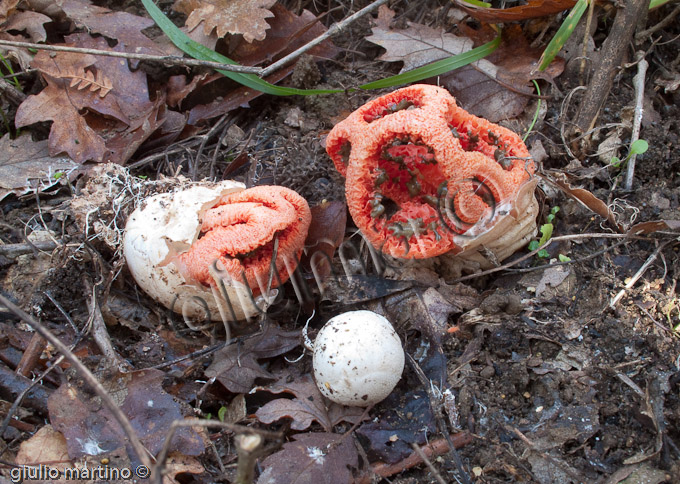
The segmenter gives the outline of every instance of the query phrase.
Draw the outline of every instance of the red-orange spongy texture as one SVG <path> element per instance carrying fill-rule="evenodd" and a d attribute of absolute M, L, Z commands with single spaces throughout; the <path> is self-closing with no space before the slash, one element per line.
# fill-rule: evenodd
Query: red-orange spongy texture
<path fill-rule="evenodd" d="M 357 226 L 374 247 L 394 257 L 409 258 L 424 258 L 460 250 L 455 238 L 468 233 L 474 224 L 492 223 L 498 211 L 507 211 L 507 204 L 513 202 L 520 186 L 531 178 L 536 169 L 527 149 L 517 133 L 470 114 L 458 106 L 448 90 L 430 85 L 412 85 L 370 101 L 335 126 L 327 137 L 326 148 L 338 171 L 346 177 L 346 196 L 349 210 Z M 480 227 L 476 227 L 473 233 L 479 233 Z"/>
<path fill-rule="evenodd" d="M 276 246 L 276 262 L 271 287 L 275 287 L 287 280 L 295 269 L 300 258 L 311 220 L 311 213 L 306 200 L 293 190 L 278 186 L 260 186 L 223 196 L 216 205 L 205 212 L 202 219 L 201 234 L 188 251 L 179 256 L 179 262 L 190 278 L 207 286 L 216 284 L 210 269 L 213 265 L 213 274 L 226 280 L 227 285 L 231 279 L 247 285 L 258 295 L 268 285 L 272 269 L 272 257 Z"/>

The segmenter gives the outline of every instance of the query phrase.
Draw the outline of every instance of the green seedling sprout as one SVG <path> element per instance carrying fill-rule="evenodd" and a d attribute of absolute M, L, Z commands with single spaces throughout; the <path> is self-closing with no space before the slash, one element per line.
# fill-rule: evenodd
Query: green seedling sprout
<path fill-rule="evenodd" d="M 631 144 L 628 155 L 622 160 L 615 156 L 613 156 L 610 163 L 613 167 L 618 168 L 625 165 L 631 157 L 635 155 L 639 155 L 644 153 L 648 150 L 649 146 L 647 141 L 643 139 L 639 139 Z"/>
<path fill-rule="evenodd" d="M 547 243 L 552 236 L 554 227 L 552 222 L 554 221 L 556 214 L 560 211 L 560 206 L 554 206 L 551 210 L 547 217 L 547 222 L 540 227 L 541 237 L 539 240 L 534 240 L 529 243 L 528 248 L 531 251 L 535 250 Z M 542 249 L 536 254 L 540 258 L 548 258 L 549 254 L 546 249 Z M 560 258 L 561 263 L 566 261 L 560 257 Z"/>

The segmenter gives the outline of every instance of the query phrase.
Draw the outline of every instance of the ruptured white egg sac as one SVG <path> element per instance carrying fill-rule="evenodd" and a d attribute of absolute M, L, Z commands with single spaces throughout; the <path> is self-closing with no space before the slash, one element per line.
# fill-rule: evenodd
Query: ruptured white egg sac
<path fill-rule="evenodd" d="M 224 286 L 229 302 L 224 297 L 220 290 L 187 280 L 182 273 L 179 266 L 173 262 L 179 254 L 185 252 L 200 235 L 201 215 L 215 204 L 223 195 L 246 189 L 242 183 L 227 180 L 217 183 L 211 182 L 199 183 L 182 190 L 154 195 L 142 201 L 137 209 L 128 217 L 124 235 L 124 254 L 129 269 L 136 282 L 148 295 L 161 304 L 184 316 L 187 321 L 205 320 L 208 316 L 215 321 L 242 320 L 258 312 L 253 305 L 249 288 L 234 283 Z"/>
<path fill-rule="evenodd" d="M 345 312 L 332 318 L 321 329 L 314 343 L 313 364 L 315 381 L 321 393 L 332 401 L 343 405 L 364 407 L 381 401 L 390 394 L 400 379 L 404 368 L 405 357 L 400 339 L 389 321 L 379 314 L 365 310 Z"/>

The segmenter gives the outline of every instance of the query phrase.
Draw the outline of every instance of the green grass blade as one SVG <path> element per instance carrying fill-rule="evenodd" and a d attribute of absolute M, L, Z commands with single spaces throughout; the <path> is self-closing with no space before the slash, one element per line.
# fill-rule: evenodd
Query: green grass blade
<path fill-rule="evenodd" d="M 456 55 L 410 71 L 359 86 L 360 89 L 366 90 L 397 86 L 414 82 L 445 73 L 481 59 L 495 50 L 501 42 L 500 33 L 495 40 L 464 53 Z M 236 62 L 194 41 L 169 20 L 151 0 L 141 0 L 144 6 L 151 17 L 162 30 L 178 48 L 193 58 L 228 64 L 237 65 Z M 283 87 L 269 83 L 255 75 L 216 69 L 223 75 L 247 87 L 269 94 L 282 96 L 299 95 L 312 95 L 336 93 L 344 91 L 333 89 L 302 89 Z"/>
<path fill-rule="evenodd" d="M 487 8 L 491 7 L 491 3 L 489 3 L 477 0 L 463 0 L 463 2 L 467 3 L 474 6 L 480 7 Z"/>
<path fill-rule="evenodd" d="M 490 54 L 500 45 L 501 39 L 500 33 L 494 40 L 482 45 L 467 52 L 452 56 L 404 73 L 369 83 L 360 86 L 361 89 L 375 89 L 395 86 L 414 82 L 445 73 L 461 67 L 481 59 Z"/>
<path fill-rule="evenodd" d="M 144 6 L 151 17 L 176 46 L 191 57 L 198 59 L 236 65 L 236 62 L 194 41 L 190 38 L 169 20 L 151 0 L 141 0 Z M 255 75 L 240 73 L 218 69 L 217 71 L 229 78 L 247 87 L 269 94 L 282 96 L 297 95 L 310 95 L 334 93 L 341 91 L 314 89 L 310 90 L 282 87 L 267 82 Z"/>
<path fill-rule="evenodd" d="M 588 0 L 578 0 L 567 17 L 565 19 L 555 35 L 550 42 L 542 54 L 539 65 L 539 71 L 545 70 L 559 52 L 569 38 L 572 34 L 578 22 L 588 6 Z"/>

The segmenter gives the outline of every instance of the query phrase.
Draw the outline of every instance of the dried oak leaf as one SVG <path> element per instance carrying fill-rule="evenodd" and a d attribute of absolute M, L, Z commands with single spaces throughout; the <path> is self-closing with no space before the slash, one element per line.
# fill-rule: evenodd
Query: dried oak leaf
<path fill-rule="evenodd" d="M 503 30 L 503 40 L 499 48 L 482 61 L 465 66 L 440 76 L 438 82 L 445 87 L 455 96 L 458 103 L 466 108 L 469 112 L 493 122 L 514 118 L 522 113 L 528 104 L 531 95 L 535 93 L 533 87 L 529 87 L 531 79 L 541 79 L 551 82 L 564 71 L 564 59 L 556 58 L 544 72 L 537 71 L 538 61 L 542 53 L 541 49 L 531 47 L 519 26 L 509 26 Z"/>
<path fill-rule="evenodd" d="M 143 34 L 142 30 L 155 25 L 152 19 L 120 11 L 113 11 L 107 8 L 96 6 L 82 0 L 61 0 L 57 2 L 69 19 L 75 23 L 77 27 L 84 28 L 89 32 L 99 33 L 113 39 L 116 39 L 128 46 L 127 52 L 155 55 L 162 55 L 177 54 L 179 51 L 168 43 L 162 45 L 150 39 Z M 139 61 L 132 60 L 131 63 L 134 68 Z"/>
<path fill-rule="evenodd" d="M 275 16 L 269 9 L 277 0 L 177 0 L 172 9 L 188 15 L 186 26 L 193 31 L 202 21 L 204 32 L 207 36 L 215 29 L 219 37 L 223 37 L 227 34 L 242 34 L 246 41 L 263 40 L 266 35 L 265 31 L 270 27 L 265 19 Z"/>
<path fill-rule="evenodd" d="M 10 9 L 11 12 L 8 19 L 4 23 L 3 12 L 7 10 L 8 5 L 17 2 L 8 2 L 3 8 L 3 2 L 0 0 L 0 40 L 23 42 L 31 41 L 35 43 L 45 41 L 47 35 L 43 24 L 53 21 L 46 15 L 37 12 L 27 11 L 17 11 Z M 0 46 L 0 54 L 18 63 L 23 71 L 29 68 L 33 55 L 27 48 L 11 46 Z"/>
<path fill-rule="evenodd" d="M 108 409 L 102 405 L 98 397 L 84 391 L 72 383 L 65 383 L 54 392 L 48 400 L 50 420 L 55 429 L 63 434 L 66 439 L 69 455 L 73 460 L 86 455 L 94 455 L 126 447 L 127 438 Z M 104 380 L 107 390 L 130 421 L 134 430 L 140 437 L 145 447 L 154 455 L 160 451 L 167 435 L 167 431 L 174 420 L 183 420 L 188 410 L 163 389 L 162 384 L 165 374 L 157 370 L 146 370 L 127 374 L 116 374 Z M 174 435 L 171 445 L 171 450 L 186 455 L 200 455 L 204 449 L 204 444 L 200 435 L 191 428 L 180 428 Z"/>
<path fill-rule="evenodd" d="M 435 29 L 425 25 L 408 22 L 406 29 L 390 29 L 389 24 L 394 14 L 387 6 L 383 5 L 380 9 L 376 25 L 372 29 L 373 34 L 365 39 L 379 45 L 387 50 L 378 60 L 389 62 L 404 62 L 403 67 L 400 72 L 405 72 L 435 61 L 471 50 L 474 46 L 472 40 L 447 33 L 439 29 Z"/>
<path fill-rule="evenodd" d="M 228 390 L 234 393 L 249 393 L 253 387 L 256 378 L 277 379 L 274 375 L 267 371 L 259 364 L 258 359 L 271 358 L 286 353 L 301 343 L 299 331 L 286 332 L 273 325 L 268 325 L 264 331 L 251 337 L 240 343 L 236 342 L 229 345 L 217 352 L 212 363 L 205 371 L 205 375 L 209 378 L 215 378 Z"/>
<path fill-rule="evenodd" d="M 34 142 L 29 133 L 24 133 L 14 140 L 7 134 L 0 139 L 0 153 L 4 154 L 0 164 L 0 200 L 11 193 L 20 195 L 38 190 L 42 191 L 59 182 L 60 178 L 59 173 L 67 175 L 76 169 L 78 165 L 66 157 L 51 157 L 48 153 L 47 140 Z"/>
<path fill-rule="evenodd" d="M 352 470 L 357 470 L 359 466 L 359 459 L 357 450 L 351 438 L 344 438 L 342 434 L 324 433 L 306 433 L 293 436 L 294 441 L 285 443 L 282 450 L 267 457 L 262 463 L 264 469 L 256 484 L 330 484 L 350 482 L 354 482 Z"/>
<path fill-rule="evenodd" d="M 360 407 L 347 407 L 328 401 L 323 398 L 311 376 L 305 375 L 293 377 L 287 373 L 276 382 L 266 387 L 258 387 L 257 389 L 277 394 L 286 393 L 294 395 L 294 399 L 283 398 L 272 400 L 256 411 L 255 415 L 262 423 L 271 423 L 283 418 L 292 418 L 291 428 L 295 430 L 305 430 L 316 420 L 325 430 L 330 432 L 334 426 L 343 421 L 357 423 L 364 413 L 365 409 Z"/>
<path fill-rule="evenodd" d="M 15 10 L 20 0 L 0 0 L 0 23 L 3 23 Z"/>
<path fill-rule="evenodd" d="M 36 43 L 45 41 L 47 36 L 44 26 L 45 23 L 53 22 L 51 18 L 41 13 L 29 11 L 19 11 L 12 15 L 2 27 L 2 30 L 6 32 L 13 31 L 17 31 L 21 32 L 25 31 L 30 41 Z"/>
<path fill-rule="evenodd" d="M 42 50 L 35 57 L 31 65 L 43 73 L 47 86 L 41 93 L 28 97 L 18 108 L 15 120 L 16 127 L 23 127 L 41 121 L 54 121 L 50 130 L 49 147 L 52 156 L 65 152 L 78 164 L 90 159 L 99 162 L 108 161 L 123 164 L 162 121 L 158 116 L 161 105 L 160 99 L 155 102 L 150 102 L 145 72 L 140 71 L 132 72 L 125 61 L 111 57 L 99 57 L 63 52 L 49 54 Z M 89 34 L 81 33 L 67 37 L 67 45 L 79 47 L 119 51 L 124 51 L 124 45 L 121 41 L 111 49 L 104 38 L 92 38 Z M 72 83 L 74 73 L 78 74 L 91 71 L 110 92 L 101 97 L 101 87 L 94 91 L 87 89 L 78 90 Z M 102 79 L 107 79 L 105 86 Z"/>
<path fill-rule="evenodd" d="M 270 21 L 271 28 L 267 32 L 266 40 L 249 42 L 241 41 L 238 37 L 231 40 L 228 55 L 240 64 L 252 66 L 268 61 L 273 61 L 286 55 L 324 33 L 326 29 L 311 12 L 305 10 L 298 16 L 276 3 L 271 10 L 274 16 Z M 190 110 L 188 124 L 196 125 L 204 121 L 240 107 L 247 107 L 249 102 L 263 93 L 247 87 L 234 89 L 229 86 L 227 91 L 218 88 L 213 92 L 203 87 L 217 79 L 209 79 L 196 85 L 196 93 L 202 95 L 197 99 L 193 99 L 194 107 Z M 326 58 L 333 58 L 340 50 L 328 39 L 308 51 L 309 55 Z M 276 84 L 294 71 L 295 63 L 264 78 L 268 83 Z M 203 99 L 207 94 L 212 94 L 209 98 Z"/>
<path fill-rule="evenodd" d="M 265 39 L 251 42 L 245 42 L 236 37 L 230 44 L 229 57 L 244 65 L 258 65 L 264 62 L 272 62 L 292 52 L 325 33 L 327 29 L 309 10 L 303 10 L 299 16 L 288 10 L 283 6 L 277 3 L 270 9 L 274 16 L 269 22 L 270 26 Z M 310 49 L 307 53 L 312 56 L 326 58 L 332 58 L 341 51 L 328 39 Z"/>

